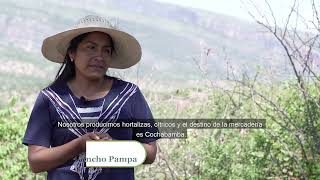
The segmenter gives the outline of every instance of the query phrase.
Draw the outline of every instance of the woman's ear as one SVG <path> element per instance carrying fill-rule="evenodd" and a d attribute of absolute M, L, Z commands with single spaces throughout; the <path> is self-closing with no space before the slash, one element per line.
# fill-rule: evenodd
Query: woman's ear
<path fill-rule="evenodd" d="M 73 52 L 68 52 L 68 54 L 70 58 L 70 59 L 73 63 L 74 59 L 75 56 Z"/>

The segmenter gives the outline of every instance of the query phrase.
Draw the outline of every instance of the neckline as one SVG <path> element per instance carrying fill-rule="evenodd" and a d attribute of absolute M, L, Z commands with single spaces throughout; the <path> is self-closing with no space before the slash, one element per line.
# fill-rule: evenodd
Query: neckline
<path fill-rule="evenodd" d="M 90 104 L 94 103 L 93 104 L 103 101 L 106 97 L 111 96 L 112 93 L 115 87 L 115 85 L 117 81 L 117 79 L 113 77 L 107 76 L 108 79 L 112 79 L 112 84 L 110 89 L 107 93 L 107 94 L 100 98 L 90 100 L 86 100 L 85 103 L 87 104 L 91 103 Z M 83 104 L 84 103 L 83 100 L 76 96 L 69 87 L 66 81 L 64 84 L 68 92 L 77 103 L 77 104 L 79 103 Z"/>

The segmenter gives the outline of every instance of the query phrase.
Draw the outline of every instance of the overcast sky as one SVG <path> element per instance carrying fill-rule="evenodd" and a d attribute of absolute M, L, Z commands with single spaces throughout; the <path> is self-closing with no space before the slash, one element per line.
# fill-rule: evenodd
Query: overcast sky
<path fill-rule="evenodd" d="M 248 7 L 250 10 L 250 6 L 246 6 L 241 2 L 250 2 L 250 0 L 157 0 L 155 1 L 162 2 L 173 4 L 177 4 L 183 6 L 197 8 L 218 13 L 224 14 L 237 17 L 249 21 L 253 21 L 253 19 L 249 16 L 248 11 Z M 290 11 L 290 7 L 294 4 L 294 0 L 268 0 L 269 3 L 276 17 L 279 22 L 284 21 Z M 310 0 L 296 0 L 299 4 L 300 14 L 310 20 L 312 19 L 312 11 L 310 3 Z M 265 11 L 267 11 L 267 5 L 264 0 L 251 0 L 255 4 L 260 8 Z"/>

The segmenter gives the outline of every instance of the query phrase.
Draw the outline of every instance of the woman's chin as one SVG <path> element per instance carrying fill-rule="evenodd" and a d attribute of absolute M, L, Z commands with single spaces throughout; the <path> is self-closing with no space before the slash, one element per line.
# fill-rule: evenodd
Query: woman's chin
<path fill-rule="evenodd" d="M 98 80 L 104 77 L 105 75 L 105 73 L 89 73 L 91 74 L 87 74 L 87 78 L 91 80 Z"/>

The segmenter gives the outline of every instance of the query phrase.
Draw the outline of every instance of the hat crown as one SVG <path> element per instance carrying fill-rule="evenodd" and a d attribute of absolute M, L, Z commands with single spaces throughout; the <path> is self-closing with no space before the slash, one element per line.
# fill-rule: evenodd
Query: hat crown
<path fill-rule="evenodd" d="M 112 23 L 111 21 L 105 18 L 99 16 L 93 15 L 88 15 L 82 18 L 75 24 L 74 28 L 92 27 L 101 27 L 105 28 L 118 29 L 117 27 L 117 23 L 115 22 Z"/>

